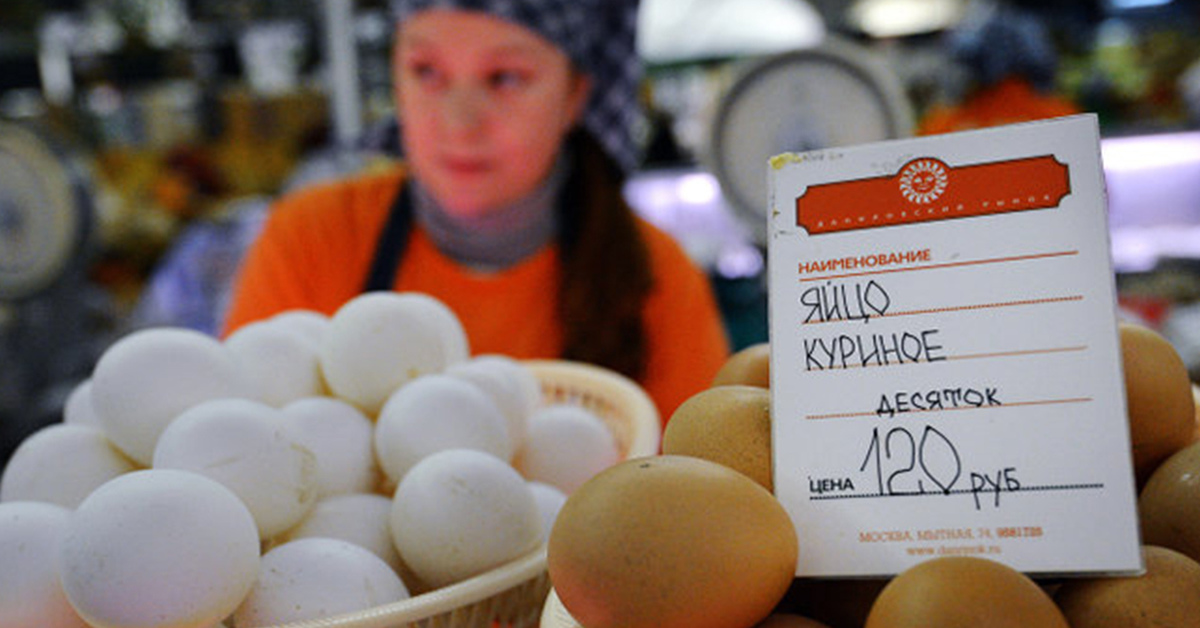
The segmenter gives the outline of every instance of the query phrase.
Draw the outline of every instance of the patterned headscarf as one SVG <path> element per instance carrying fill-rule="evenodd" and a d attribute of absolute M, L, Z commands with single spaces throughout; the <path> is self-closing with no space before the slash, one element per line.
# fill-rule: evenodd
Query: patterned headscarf
<path fill-rule="evenodd" d="M 391 4 L 393 18 L 400 21 L 418 12 L 429 9 L 454 9 L 484 12 L 532 30 L 560 48 L 579 69 L 589 76 L 592 82 L 592 94 L 583 116 L 583 125 L 627 174 L 640 162 L 642 138 L 645 134 L 646 124 L 639 102 L 639 89 L 643 68 L 635 47 L 638 0 L 393 0 Z"/>
<path fill-rule="evenodd" d="M 947 34 L 950 54 L 969 68 L 977 81 L 983 85 L 990 86 L 1012 75 L 1024 78 L 1037 88 L 1047 90 L 1053 87 L 1058 61 L 1051 35 L 1045 23 L 1031 11 L 1002 4 L 984 3 L 977 12 L 971 13 Z"/>

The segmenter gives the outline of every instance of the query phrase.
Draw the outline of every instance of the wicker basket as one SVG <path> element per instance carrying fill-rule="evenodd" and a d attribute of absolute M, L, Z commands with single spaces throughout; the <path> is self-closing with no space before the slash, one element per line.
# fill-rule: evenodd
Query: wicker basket
<path fill-rule="evenodd" d="M 543 611 L 540 620 L 539 628 L 583 628 L 570 614 L 563 605 L 552 588 L 545 602 Z"/>
<path fill-rule="evenodd" d="M 622 458 L 626 459 L 657 454 L 660 445 L 661 429 L 657 408 L 642 388 L 632 381 L 612 371 L 581 363 L 556 360 L 534 360 L 525 362 L 542 384 L 543 398 L 546 403 L 574 403 L 585 407 L 604 419 L 616 438 Z"/>
<path fill-rule="evenodd" d="M 271 628 L 535 628 L 539 625 L 551 586 L 546 571 L 546 549 L 544 545 L 525 556 L 501 567 L 461 582 L 400 601 L 345 615 L 290 623 Z M 525 362 L 541 383 L 545 403 L 574 403 L 584 406 L 604 419 L 615 436 L 623 459 L 657 454 L 660 442 L 660 425 L 657 410 L 646 393 L 634 382 L 609 370 L 584 364 L 558 360 L 536 360 Z"/>

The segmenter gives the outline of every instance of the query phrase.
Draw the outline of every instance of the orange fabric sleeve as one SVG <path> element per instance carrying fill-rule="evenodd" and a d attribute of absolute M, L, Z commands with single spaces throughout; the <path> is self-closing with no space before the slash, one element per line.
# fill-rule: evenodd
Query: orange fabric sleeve
<path fill-rule="evenodd" d="M 286 310 L 304 308 L 330 315 L 343 303 L 361 291 L 378 236 L 401 180 L 399 171 L 348 182 L 322 184 L 293 193 L 273 205 L 260 233 L 246 253 L 236 275 L 233 290 L 224 317 L 223 336 L 248 323 Z"/>
<path fill-rule="evenodd" d="M 664 426 L 676 408 L 689 397 L 709 387 L 716 373 L 730 355 L 730 344 L 709 278 L 696 265 L 669 235 L 647 225 L 643 232 L 650 246 L 655 285 L 646 307 L 646 329 L 651 348 L 643 385 L 655 400 Z"/>

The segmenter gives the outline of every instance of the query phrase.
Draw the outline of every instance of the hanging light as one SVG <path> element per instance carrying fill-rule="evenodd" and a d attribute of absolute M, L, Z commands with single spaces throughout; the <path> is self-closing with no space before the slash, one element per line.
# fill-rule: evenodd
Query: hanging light
<path fill-rule="evenodd" d="M 649 63 L 667 63 L 691 60 L 760 55 L 813 46 L 823 39 L 825 32 L 824 22 L 819 13 L 805 0 L 644 0 L 640 5 L 638 45 L 639 54 Z"/>
<path fill-rule="evenodd" d="M 874 38 L 888 38 L 908 36 L 939 31 L 955 24 L 962 16 L 964 9 L 962 0 L 858 0 L 848 9 L 847 16 L 852 24 L 864 33 Z"/>

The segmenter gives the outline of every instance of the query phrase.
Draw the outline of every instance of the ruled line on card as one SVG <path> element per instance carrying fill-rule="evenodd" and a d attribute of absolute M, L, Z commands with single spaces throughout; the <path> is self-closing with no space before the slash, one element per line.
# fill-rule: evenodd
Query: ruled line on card
<path fill-rule="evenodd" d="M 889 312 L 879 316 L 880 318 L 966 311 L 1034 305 L 1068 302 L 1076 302 L 1084 300 L 1082 295 L 1068 295 L 1068 296 L 1018 300 L 936 308 L 921 309 L 896 312 Z"/>
<path fill-rule="evenodd" d="M 893 413 L 893 414 L 917 414 L 937 412 L 984 410 L 985 409 L 1000 409 L 1008 407 L 1024 407 L 1084 403 L 1093 402 L 1093 397 L 1075 397 L 1071 398 L 1007 402 L 996 405 L 985 405 L 977 406 L 969 405 L 924 409 L 914 408 Z M 881 415 L 877 410 L 805 415 L 805 420 L 818 420 L 854 418 L 877 417 Z"/>
<path fill-rule="evenodd" d="M 965 488 L 948 490 L 904 491 L 888 493 L 871 492 L 867 493 L 851 493 L 817 494 L 809 496 L 809 501 L 830 500 L 883 498 L 922 497 L 941 497 L 949 495 L 974 495 L 982 493 L 980 489 Z M 1025 486 L 1014 489 L 1005 489 L 1005 493 L 1034 492 L 1050 492 L 1092 490 L 1105 489 L 1105 484 L 1101 482 L 1080 482 L 1074 483 Z"/>
<path fill-rule="evenodd" d="M 1060 303 L 1078 302 L 1083 300 L 1083 295 L 1067 295 L 1067 296 L 1017 300 L 976 304 L 909 310 L 894 312 L 874 313 L 869 317 L 878 319 L 898 317 L 970 311 Z M 858 318 L 827 318 L 828 319 L 805 320 L 802 325 L 812 325 L 832 323 L 857 322 Z"/>
<path fill-rule="evenodd" d="M 1087 345 L 1003 351 L 944 356 L 945 361 L 1029 356 L 1082 351 L 1087 350 Z M 843 366 L 834 364 L 822 368 L 822 370 L 845 370 L 861 368 L 869 368 L 903 366 L 919 363 L 929 364 L 929 361 L 918 360 L 907 362 L 901 361 L 886 363 L 848 364 Z"/>
<path fill-rule="evenodd" d="M 952 268 L 981 265 L 1007 263 L 1049 259 L 1078 255 L 1078 250 L 1058 251 L 968 260 L 905 267 L 887 268 L 877 268 L 860 271 L 800 277 L 799 282 L 807 282 L 906 272 Z"/>
<path fill-rule="evenodd" d="M 980 359 L 1007 357 L 1016 357 L 1032 355 L 1040 355 L 1056 353 L 1073 352 L 1084 351 L 1088 349 L 1087 345 L 1072 346 L 1038 349 L 1003 351 L 946 356 L 946 360 L 957 360 Z"/>

